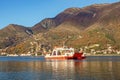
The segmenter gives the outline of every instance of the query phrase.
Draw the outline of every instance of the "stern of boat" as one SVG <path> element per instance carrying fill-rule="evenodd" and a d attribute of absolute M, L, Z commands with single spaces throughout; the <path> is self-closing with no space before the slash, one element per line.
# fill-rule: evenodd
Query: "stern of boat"
<path fill-rule="evenodd" d="M 85 57 L 84 53 L 75 53 L 73 56 L 74 59 L 80 60 L 85 58 Z"/>

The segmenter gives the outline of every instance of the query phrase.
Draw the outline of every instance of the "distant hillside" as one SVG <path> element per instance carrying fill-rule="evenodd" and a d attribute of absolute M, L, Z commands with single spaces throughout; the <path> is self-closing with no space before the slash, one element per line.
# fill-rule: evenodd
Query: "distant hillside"
<path fill-rule="evenodd" d="M 32 35 L 32 31 L 30 29 L 23 26 L 14 24 L 11 24 L 5 27 L 5 28 L 0 30 L 0 40 L 1 38 L 0 43 L 0 48 L 3 48 L 8 47 L 12 45 L 14 45 L 21 41 L 25 38 L 29 37 L 30 35 L 31 33 Z"/>
<path fill-rule="evenodd" d="M 89 46 L 94 44 L 98 44 L 101 46 L 98 48 L 103 49 L 101 48 L 106 48 L 107 44 L 109 44 L 113 46 L 114 48 L 119 49 L 120 49 L 120 7 L 120 2 L 116 2 L 118 3 L 106 4 L 96 4 L 82 8 L 69 8 L 60 13 L 56 16 L 53 18 L 47 18 L 36 24 L 32 27 L 31 28 L 27 28 L 23 26 L 15 25 L 9 25 L 0 31 L 0 35 L 1 41 L 0 39 L 1 48 L 9 47 L 10 46 L 17 43 L 18 45 L 15 45 L 14 48 L 15 49 L 19 48 L 20 46 L 24 46 L 29 44 L 29 46 L 27 46 L 26 52 L 28 52 L 31 46 L 30 45 L 31 42 L 36 42 L 43 45 L 43 44 L 47 44 L 46 43 L 52 46 L 59 45 L 63 45 L 63 43 L 69 46 L 72 46 L 78 48 L 84 46 Z M 24 40 L 24 44 L 20 42 L 23 40 Z M 32 36 L 32 37 L 29 36 L 33 35 Z"/>
<path fill-rule="evenodd" d="M 47 22 L 46 18 L 45 20 L 45 24 L 49 24 L 45 26 L 47 27 L 43 26 L 47 31 L 45 37 L 48 38 L 46 37 L 50 38 L 45 40 L 51 41 L 53 41 L 49 43 L 56 42 L 52 44 L 54 44 L 58 42 L 59 41 L 60 43 L 67 39 L 66 37 L 70 36 L 73 38 L 69 38 L 67 42 L 68 45 L 77 46 L 89 45 L 96 44 L 100 44 L 101 46 L 105 46 L 108 44 L 110 44 L 118 48 L 120 44 L 119 45 L 120 37 L 119 39 L 120 31 L 120 12 L 119 14 L 120 6 L 120 2 L 116 3 L 110 4 L 96 4 L 82 8 L 70 8 L 65 10 L 61 13 L 56 16 L 57 17 L 51 18 L 53 22 L 52 21 L 50 25 L 50 21 Z M 36 28 L 36 26 L 32 26 L 34 27 L 32 28 Z M 40 31 L 39 28 L 36 29 L 39 31 Z M 41 25 L 40 27 L 42 27 Z M 50 39 L 52 40 L 49 40 Z"/>

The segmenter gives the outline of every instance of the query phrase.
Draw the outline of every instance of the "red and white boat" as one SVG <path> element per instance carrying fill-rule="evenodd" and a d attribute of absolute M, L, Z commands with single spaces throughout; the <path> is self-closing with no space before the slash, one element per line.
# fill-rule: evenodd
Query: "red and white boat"
<path fill-rule="evenodd" d="M 85 58 L 85 54 L 84 56 L 83 52 L 75 52 L 74 48 L 62 47 L 57 47 L 59 48 L 54 48 L 51 54 L 46 54 L 45 57 L 47 59 L 76 59 L 80 60 Z"/>

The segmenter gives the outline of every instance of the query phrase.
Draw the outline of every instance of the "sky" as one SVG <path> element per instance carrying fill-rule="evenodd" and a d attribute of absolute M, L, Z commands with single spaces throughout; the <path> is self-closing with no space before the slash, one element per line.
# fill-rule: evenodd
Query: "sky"
<path fill-rule="evenodd" d="M 42 20 L 46 18 L 52 18 L 54 17 L 61 12 L 68 8 L 75 7 L 84 8 L 82 7 L 88 6 L 94 4 L 110 3 L 119 2 L 120 0 L 0 0 L 0 29 L 4 28 L 5 27 L 10 24 L 15 24 L 22 25 L 27 27 L 31 27 L 33 26 Z"/>

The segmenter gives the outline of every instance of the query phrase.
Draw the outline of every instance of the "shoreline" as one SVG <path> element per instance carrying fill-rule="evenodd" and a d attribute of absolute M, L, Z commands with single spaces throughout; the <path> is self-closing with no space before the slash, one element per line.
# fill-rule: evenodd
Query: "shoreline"
<path fill-rule="evenodd" d="M 85 56 L 120 56 L 120 54 L 85 54 Z M 39 56 L 10 56 L 12 57 L 44 57 L 44 55 L 37 55 Z M 0 57 L 11 57 L 9 56 L 8 56 L 2 55 L 4 56 L 0 55 Z"/>
<path fill-rule="evenodd" d="M 84 56 L 120 56 L 120 54 L 100 54 L 88 55 L 87 54 Z"/>

